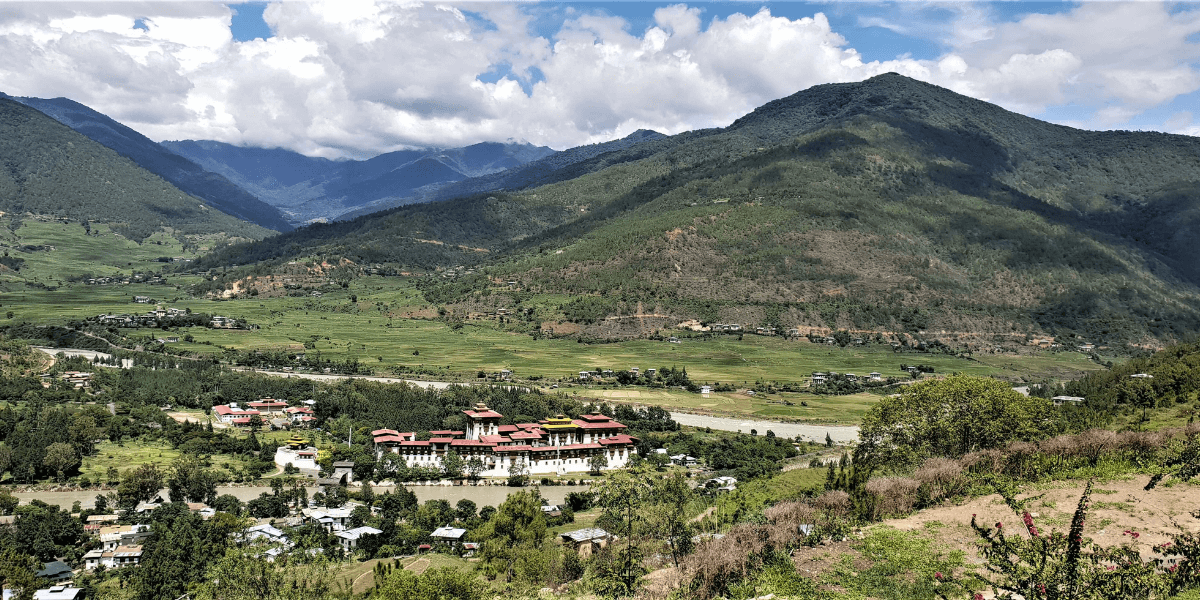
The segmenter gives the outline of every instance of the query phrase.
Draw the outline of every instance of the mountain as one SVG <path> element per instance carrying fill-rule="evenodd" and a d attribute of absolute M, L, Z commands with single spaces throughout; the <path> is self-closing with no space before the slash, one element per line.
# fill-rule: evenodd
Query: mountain
<path fill-rule="evenodd" d="M 420 200 L 427 202 L 498 190 L 515 190 L 572 178 L 584 174 L 567 168 L 577 165 L 602 154 L 622 150 L 641 143 L 667 137 L 657 132 L 646 130 L 639 130 L 626 137 L 608 142 L 576 147 L 494 173 L 481 175 L 440 186 L 420 196 Z M 378 202 L 364 208 L 349 212 L 338 217 L 340 219 L 349 219 L 412 202 L 410 197 L 392 203 Z"/>
<path fill-rule="evenodd" d="M 29 216 L 104 222 L 127 238 L 138 242 L 165 228 L 172 234 L 197 240 L 206 236 L 231 236 L 246 239 L 261 239 L 271 234 L 269 230 L 210 208 L 200 199 L 190 195 L 132 161 L 35 109 L 11 100 L 0 98 L 0 186 L 0 210 L 15 221 Z"/>
<path fill-rule="evenodd" d="M 222 175 L 282 210 L 296 223 L 334 219 L 347 212 L 359 211 L 370 212 L 397 205 L 425 200 L 424 195 L 446 184 L 511 169 L 555 153 L 550 148 L 521 143 L 501 143 L 487 142 L 456 149 L 421 149 L 390 152 L 365 160 L 334 161 L 308 157 L 282 149 L 243 148 L 218 142 L 185 140 L 164 142 L 163 146 L 205 168 Z"/>
<path fill-rule="evenodd" d="M 407 206 L 341 223 L 309 227 L 264 243 L 234 247 L 203 262 L 210 266 L 311 255 L 338 256 L 360 263 L 401 266 L 448 274 L 422 284 L 429 300 L 469 309 L 486 299 L 509 308 L 535 308 L 535 320 L 567 319 L 582 324 L 589 335 L 610 336 L 608 316 L 660 314 L 665 321 L 686 319 L 784 327 L 851 328 L 954 340 L 982 348 L 1031 335 L 1080 336 L 1094 342 L 1159 343 L 1200 334 L 1200 140 L 1188 136 L 1122 131 L 1091 132 L 1047 123 L 899 75 L 887 74 L 856 83 L 820 85 L 766 104 L 724 128 L 696 131 L 635 144 L 544 173 L 536 187 L 480 193 L 440 202 Z M 518 281 L 520 295 L 492 289 L 492 281 Z"/>
<path fill-rule="evenodd" d="M 26 97 L 7 97 L 38 110 L 99 143 L 132 160 L 140 166 L 170 182 L 180 189 L 203 200 L 216 209 L 244 220 L 278 231 L 287 231 L 293 228 L 278 210 L 243 190 L 222 176 L 205 170 L 198 165 L 165 149 L 145 136 L 82 104 L 65 98 L 46 99 Z"/>

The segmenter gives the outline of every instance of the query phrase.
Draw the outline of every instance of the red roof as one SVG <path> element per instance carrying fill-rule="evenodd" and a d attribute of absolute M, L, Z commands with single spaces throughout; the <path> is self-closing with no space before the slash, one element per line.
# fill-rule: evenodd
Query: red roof
<path fill-rule="evenodd" d="M 463 413 L 472 418 L 476 418 L 480 419 L 485 418 L 502 418 L 501 414 L 492 410 L 482 411 L 464 410 Z"/>
<path fill-rule="evenodd" d="M 444 437 L 462 437 L 465 433 L 462 431 L 440 430 L 438 431 L 430 431 L 431 436 Z"/>
<path fill-rule="evenodd" d="M 588 443 L 584 444 L 574 444 L 559 446 L 547 446 L 534 448 L 537 451 L 574 450 L 591 449 L 601 449 L 604 447 L 596 443 Z"/>
<path fill-rule="evenodd" d="M 589 421 L 611 421 L 613 418 L 606 415 L 600 414 L 586 414 L 580 416 L 581 419 Z"/>
<path fill-rule="evenodd" d="M 253 401 L 248 403 L 249 406 L 256 407 L 274 408 L 285 407 L 287 406 L 287 403 L 283 401 L 267 400 L 261 401 Z"/>
<path fill-rule="evenodd" d="M 390 429 L 379 429 L 371 432 L 372 436 L 390 435 L 397 436 L 401 434 L 394 430 Z"/>
<path fill-rule="evenodd" d="M 539 433 L 529 432 L 517 432 L 510 434 L 510 438 L 514 440 L 521 439 L 539 439 L 543 436 Z"/>
<path fill-rule="evenodd" d="M 456 438 L 448 437 L 435 437 L 428 440 L 432 443 L 446 443 L 453 442 Z"/>
<path fill-rule="evenodd" d="M 227 405 L 213 406 L 213 409 L 218 415 L 229 415 L 233 414 L 250 416 L 248 415 L 256 415 L 260 413 L 256 410 L 236 410 Z"/>
<path fill-rule="evenodd" d="M 430 544 L 420 544 L 418 549 L 426 550 L 431 549 L 431 548 Z"/>
<path fill-rule="evenodd" d="M 523 451 L 530 451 L 534 449 L 534 447 L 527 445 L 512 445 L 510 446 L 496 446 L 492 449 L 496 452 Z"/>
<path fill-rule="evenodd" d="M 500 425 L 497 430 L 501 433 L 508 433 L 518 431 L 519 428 L 515 425 Z"/>
<path fill-rule="evenodd" d="M 618 422 L 613 421 L 601 422 L 586 422 L 579 420 L 573 420 L 572 423 L 581 428 L 590 430 L 607 429 L 622 429 L 627 428 L 627 426 Z"/>
<path fill-rule="evenodd" d="M 374 443 L 378 444 L 381 443 L 400 443 L 408 440 L 406 438 L 396 435 L 386 435 L 384 436 L 379 436 L 374 438 Z"/>
<path fill-rule="evenodd" d="M 515 426 L 521 429 L 533 429 L 539 427 L 539 423 L 520 423 Z"/>
<path fill-rule="evenodd" d="M 426 447 L 430 445 L 430 441 L 412 441 L 406 440 L 401 442 L 401 446 L 426 446 Z"/>
<path fill-rule="evenodd" d="M 627 444 L 631 444 L 635 443 L 637 439 L 625 434 L 620 434 L 602 439 L 598 443 L 605 445 Z"/>
<path fill-rule="evenodd" d="M 298 419 L 304 422 L 313 421 L 315 420 L 315 417 L 304 415 L 306 416 L 302 416 Z"/>
<path fill-rule="evenodd" d="M 488 435 L 479 437 L 480 441 L 494 443 L 502 443 L 509 442 L 512 440 L 508 437 L 503 435 Z"/>
<path fill-rule="evenodd" d="M 313 409 L 309 407 L 289 407 L 284 411 L 293 414 L 300 413 L 311 414 L 313 413 Z"/>
<path fill-rule="evenodd" d="M 495 442 L 490 442 L 479 440 L 466 440 L 456 439 L 451 442 L 451 446 L 476 446 L 491 447 L 495 445 Z"/>
<path fill-rule="evenodd" d="M 232 419 L 231 422 L 237 424 L 249 424 L 252 418 L 248 417 L 237 417 Z"/>

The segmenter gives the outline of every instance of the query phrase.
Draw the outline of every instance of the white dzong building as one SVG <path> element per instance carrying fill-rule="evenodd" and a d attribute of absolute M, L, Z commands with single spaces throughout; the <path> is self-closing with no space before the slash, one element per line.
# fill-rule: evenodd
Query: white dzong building
<path fill-rule="evenodd" d="M 432 431 L 430 440 L 418 441 L 413 433 L 404 433 L 383 429 L 373 432 L 378 458 L 386 452 L 398 453 L 409 467 L 442 467 L 442 458 L 452 450 L 466 461 L 478 456 L 485 465 L 481 477 L 507 477 L 514 462 L 525 465 L 529 475 L 558 474 L 589 471 L 593 455 L 603 455 L 608 460 L 605 469 L 623 468 L 635 452 L 636 439 L 625 433 L 626 426 L 597 411 L 574 420 L 563 415 L 533 423 L 499 425 L 503 416 L 480 402 L 474 409 L 463 411 L 469 420 L 465 431 Z"/>

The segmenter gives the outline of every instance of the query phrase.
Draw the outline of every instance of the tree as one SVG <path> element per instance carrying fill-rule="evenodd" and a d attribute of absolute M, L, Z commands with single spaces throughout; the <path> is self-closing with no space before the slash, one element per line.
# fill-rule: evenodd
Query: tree
<path fill-rule="evenodd" d="M 174 502 L 211 502 L 216 499 L 216 475 L 206 468 L 199 457 L 189 454 L 183 454 L 174 461 L 167 479 L 167 483 L 170 500 Z"/>
<path fill-rule="evenodd" d="M 464 464 L 464 462 L 460 455 L 451 450 L 443 457 L 442 466 L 444 475 L 450 479 L 455 479 L 462 476 Z"/>
<path fill-rule="evenodd" d="M 931 456 L 957 457 L 973 451 L 999 447 L 1011 441 L 1037 439 L 1056 433 L 1049 401 L 1023 396 L 1004 382 L 985 378 L 955 375 L 943 380 L 929 380 L 911 385 L 899 398 L 885 397 L 872 407 L 864 417 L 860 430 L 860 443 L 855 452 L 855 462 L 869 466 L 911 467 Z"/>
<path fill-rule="evenodd" d="M 509 476 L 507 482 L 509 486 L 518 487 L 524 486 L 528 481 L 528 468 L 525 462 L 519 459 L 515 458 L 511 462 L 509 469 Z"/>
<path fill-rule="evenodd" d="M 693 546 L 691 540 L 693 532 L 687 517 L 687 505 L 695 496 L 694 490 L 688 483 L 686 474 L 677 470 L 663 479 L 655 480 L 648 500 L 653 504 L 649 507 L 648 530 L 651 537 L 667 541 L 675 566 L 679 567 L 679 558 L 689 553 Z"/>
<path fill-rule="evenodd" d="M 832 448 L 834 444 L 830 433 L 828 431 L 826 434 L 825 440 L 825 444 L 827 448 Z"/>
<path fill-rule="evenodd" d="M 1118 397 L 1120 401 L 1135 407 L 1143 408 L 1142 421 L 1146 422 L 1148 408 L 1154 408 L 1156 397 L 1154 389 L 1149 380 L 1145 378 L 1129 378 L 1121 383 L 1118 392 Z"/>
<path fill-rule="evenodd" d="M 649 516 L 644 509 L 652 495 L 654 477 L 648 467 L 636 468 L 628 468 L 612 473 L 593 487 L 596 498 L 595 504 L 603 509 L 596 523 L 625 542 L 623 547 L 613 552 L 611 564 L 601 569 L 603 576 L 598 576 L 597 589 L 602 595 L 613 597 L 631 596 L 637 589 L 646 570 L 642 563 L 642 553 L 636 542 L 649 531 L 646 525 Z"/>
<path fill-rule="evenodd" d="M 395 569 L 390 572 L 376 590 L 375 595 L 383 600 L 480 600 L 483 596 L 483 588 L 472 573 L 461 571 L 452 567 L 441 567 L 416 575 L 406 569 Z"/>
<path fill-rule="evenodd" d="M 333 585 L 337 578 L 328 561 L 320 558 L 302 563 L 291 562 L 282 566 L 262 560 L 261 549 L 252 548 L 231 548 L 210 566 L 203 580 L 197 587 L 193 596 L 197 600 L 323 600 L 334 596 L 338 589 Z"/>
<path fill-rule="evenodd" d="M 64 480 L 66 472 L 77 467 L 80 463 L 74 447 L 70 444 L 60 442 L 49 445 L 46 449 L 43 464 L 49 469 L 56 474 L 58 481 Z"/>
<path fill-rule="evenodd" d="M 139 502 L 147 501 L 156 496 L 163 486 L 163 477 L 154 463 L 149 463 L 125 473 L 117 490 L 118 501 L 121 507 L 127 509 L 133 508 Z"/>
<path fill-rule="evenodd" d="M 4 588 L 6 592 L 13 592 L 12 600 L 32 600 L 34 594 L 41 582 L 36 578 L 35 574 L 38 568 L 33 558 L 10 549 L 0 550 L 0 583 Z"/>
<path fill-rule="evenodd" d="M 480 475 L 485 469 L 485 465 L 480 456 L 473 456 L 465 462 L 465 471 L 469 479 L 474 480 L 479 479 Z"/>
<path fill-rule="evenodd" d="M 592 455 L 589 461 L 589 470 L 592 475 L 600 475 L 602 470 L 603 469 L 608 466 L 608 460 L 605 453 L 597 453 Z"/>
<path fill-rule="evenodd" d="M 456 518 L 457 520 L 465 523 L 476 517 L 476 511 L 477 507 L 475 501 L 464 498 L 458 501 L 456 505 Z"/>
<path fill-rule="evenodd" d="M 484 573 L 491 579 L 504 575 L 507 581 L 512 581 L 516 559 L 521 550 L 540 550 L 547 537 L 548 533 L 540 495 L 535 491 L 522 490 L 509 495 L 485 524 L 470 534 L 472 538 L 481 543 L 480 554 Z"/>

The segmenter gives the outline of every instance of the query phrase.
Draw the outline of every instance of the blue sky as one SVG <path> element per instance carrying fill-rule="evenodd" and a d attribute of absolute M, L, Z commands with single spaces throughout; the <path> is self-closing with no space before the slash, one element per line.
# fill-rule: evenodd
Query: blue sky
<path fill-rule="evenodd" d="M 0 17 L 0 90 L 17 95 L 64 96 L 79 100 L 157 139 L 205 138 L 250 145 L 284 147 L 320 156 L 364 156 L 410 146 L 452 146 L 487 140 L 520 139 L 557 148 L 612 139 L 644 127 L 669 133 L 726 124 L 763 103 L 820 83 L 855 81 L 892 70 L 1038 118 L 1091 129 L 1148 129 L 1196 135 L 1200 84 L 1200 6 L 1189 3 L 1129 2 L 586 2 L 394 4 L 375 0 L 313 0 L 235 3 L 184 0 L 171 2 L 7 3 Z"/>

